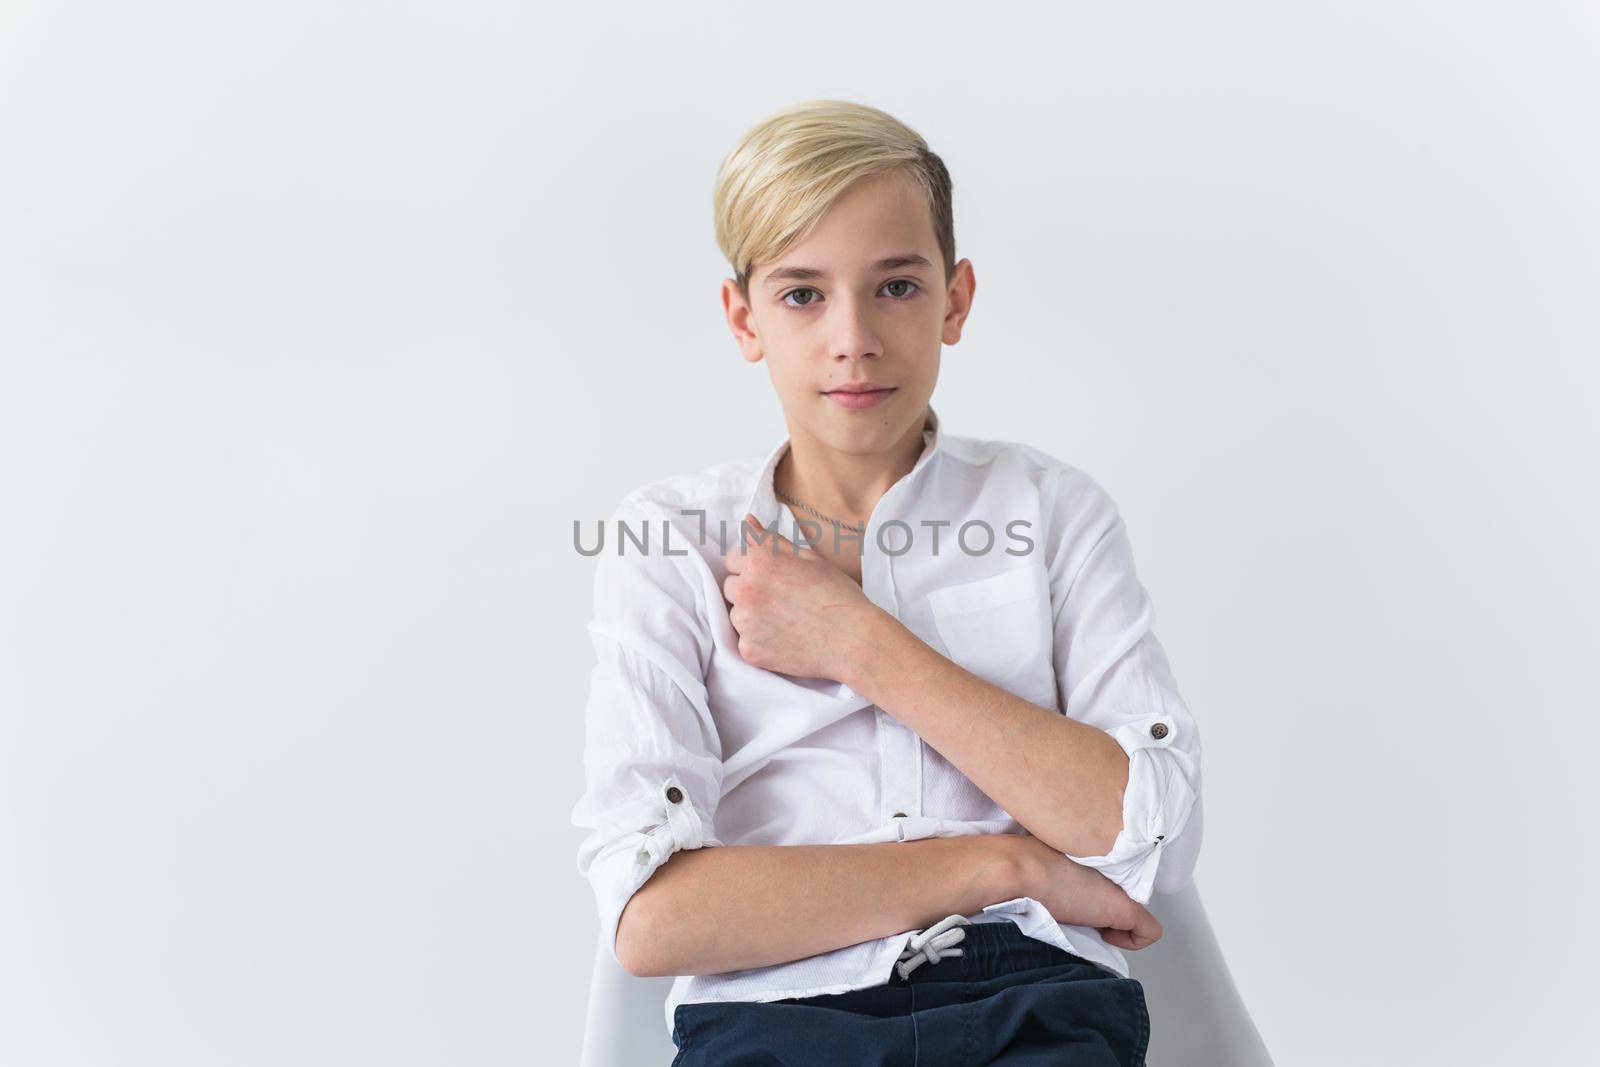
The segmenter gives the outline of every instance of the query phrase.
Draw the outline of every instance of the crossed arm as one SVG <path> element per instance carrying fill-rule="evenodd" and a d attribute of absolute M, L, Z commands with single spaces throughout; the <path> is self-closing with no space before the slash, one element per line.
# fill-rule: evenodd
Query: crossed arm
<path fill-rule="evenodd" d="M 1098 928 L 1108 942 L 1125 949 L 1140 949 L 1161 937 L 1160 923 L 1116 883 L 1063 857 L 1062 852 L 1106 852 L 1122 825 L 1121 796 L 1129 759 L 1111 735 L 1022 700 L 976 677 L 933 650 L 890 616 L 863 615 L 850 637 L 873 651 L 840 679 L 918 732 L 1033 834 L 1000 834 L 856 845 L 725 846 L 676 852 L 630 899 L 619 922 L 616 950 L 626 969 L 639 976 L 711 973 L 777 964 L 931 924 L 951 913 L 971 914 L 992 903 L 1027 895 L 1041 901 L 1058 921 Z"/>
<path fill-rule="evenodd" d="M 1038 839 L 1064 854 L 1099 855 L 1110 851 L 1123 825 L 1123 801 L 1130 760 L 1120 744 L 1107 732 L 1024 700 L 978 677 L 937 652 L 885 611 L 873 607 L 860 623 L 862 651 L 840 680 L 912 729 Z"/>
<path fill-rule="evenodd" d="M 1060 922 L 1095 928 L 1113 946 L 1137 950 L 1160 936 L 1160 926 L 1143 906 L 1153 890 L 1175 891 L 1188 879 L 1199 840 L 1198 818 L 1176 854 L 1170 848 L 1198 807 L 1199 741 L 1150 628 L 1151 608 L 1135 578 L 1124 532 L 1108 500 L 1073 500 L 1074 533 L 1050 562 L 1059 690 L 1071 717 L 1013 695 L 949 660 L 867 599 L 842 571 L 808 549 L 729 555 L 723 590 L 742 659 L 765 670 L 840 680 L 915 731 L 1030 832 L 874 845 L 722 846 L 709 836 L 719 789 L 717 752 L 698 741 L 710 715 L 692 673 L 620 662 L 612 638 L 644 618 L 678 661 L 693 666 L 698 649 L 690 585 L 662 563 L 641 583 L 637 565 L 602 567 L 597 594 L 597 638 L 602 657 L 591 702 L 593 800 L 574 813 L 578 823 L 597 827 L 580 857 L 580 869 L 591 875 L 618 960 L 636 974 L 700 974 L 776 964 L 922 926 L 945 915 L 1020 896 L 1034 897 Z M 679 745 L 671 759 L 634 753 L 622 740 L 633 706 L 649 706 Z M 618 759 L 641 781 L 654 781 L 653 794 L 614 793 Z M 694 804 L 660 806 L 664 776 L 678 779 Z M 692 821 L 643 833 L 624 831 L 663 812 Z M 661 619 L 681 620 L 683 639 L 659 629 Z M 643 846 L 654 860 L 635 867 L 629 850 Z"/>

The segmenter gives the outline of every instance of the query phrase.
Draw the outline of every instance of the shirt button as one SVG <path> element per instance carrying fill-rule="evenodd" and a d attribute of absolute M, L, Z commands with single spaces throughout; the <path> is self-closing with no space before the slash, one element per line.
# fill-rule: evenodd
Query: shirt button
<path fill-rule="evenodd" d="M 671 803 L 675 804 L 680 803 L 683 798 L 682 790 L 675 786 L 669 786 L 666 791 L 666 797 Z"/>
<path fill-rule="evenodd" d="M 907 817 L 905 812 L 897 812 L 892 816 L 895 818 L 903 818 Z"/>
<path fill-rule="evenodd" d="M 1158 722 L 1151 726 L 1150 730 L 1151 736 L 1158 740 L 1165 738 L 1168 734 L 1169 730 L 1166 724 Z"/>

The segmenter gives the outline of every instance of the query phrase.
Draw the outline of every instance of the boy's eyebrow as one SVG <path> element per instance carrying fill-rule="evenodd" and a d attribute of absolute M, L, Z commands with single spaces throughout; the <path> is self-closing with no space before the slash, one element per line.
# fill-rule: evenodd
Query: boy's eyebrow
<path fill-rule="evenodd" d="M 796 266 L 775 269 L 765 278 L 764 285 L 771 286 L 781 281 L 794 280 L 812 280 L 826 278 L 826 273 L 816 269 Z M 931 261 L 919 254 L 906 254 L 886 257 L 872 264 L 869 269 L 875 271 L 893 269 L 907 266 L 932 267 Z"/>

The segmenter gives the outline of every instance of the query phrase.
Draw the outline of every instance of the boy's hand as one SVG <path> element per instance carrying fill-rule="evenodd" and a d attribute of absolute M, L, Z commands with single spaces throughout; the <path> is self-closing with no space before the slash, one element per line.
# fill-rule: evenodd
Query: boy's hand
<path fill-rule="evenodd" d="M 723 558 L 729 574 L 722 586 L 731 621 L 739 635 L 740 656 L 756 667 L 800 677 L 818 677 L 841 681 L 850 644 L 861 642 L 876 613 L 881 613 L 850 577 L 808 546 L 798 546 L 775 530 L 769 531 L 751 514 L 744 518 L 761 538 L 760 542 L 731 547 Z"/>
<path fill-rule="evenodd" d="M 1095 928 L 1109 944 L 1121 949 L 1134 950 L 1145 948 L 1159 939 L 1163 933 L 1162 925 L 1147 908 L 1130 898 L 1122 888 L 1096 870 L 1070 860 L 1030 834 L 999 834 L 1020 855 L 1022 894 L 1039 901 L 1058 922 Z"/>

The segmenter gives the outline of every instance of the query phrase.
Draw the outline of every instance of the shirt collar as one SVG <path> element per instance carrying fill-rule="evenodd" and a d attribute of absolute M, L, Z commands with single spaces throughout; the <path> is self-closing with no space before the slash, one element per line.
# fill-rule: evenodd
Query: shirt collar
<path fill-rule="evenodd" d="M 740 522 L 746 512 L 754 514 L 764 526 L 771 527 L 777 519 L 779 507 L 773 488 L 775 469 L 790 446 L 790 438 L 786 437 L 769 452 L 757 476 L 755 486 L 746 503 L 744 511 L 734 518 Z M 940 448 L 941 434 L 939 416 L 929 403 L 924 423 L 924 449 L 906 478 L 913 478 L 931 461 Z"/>

